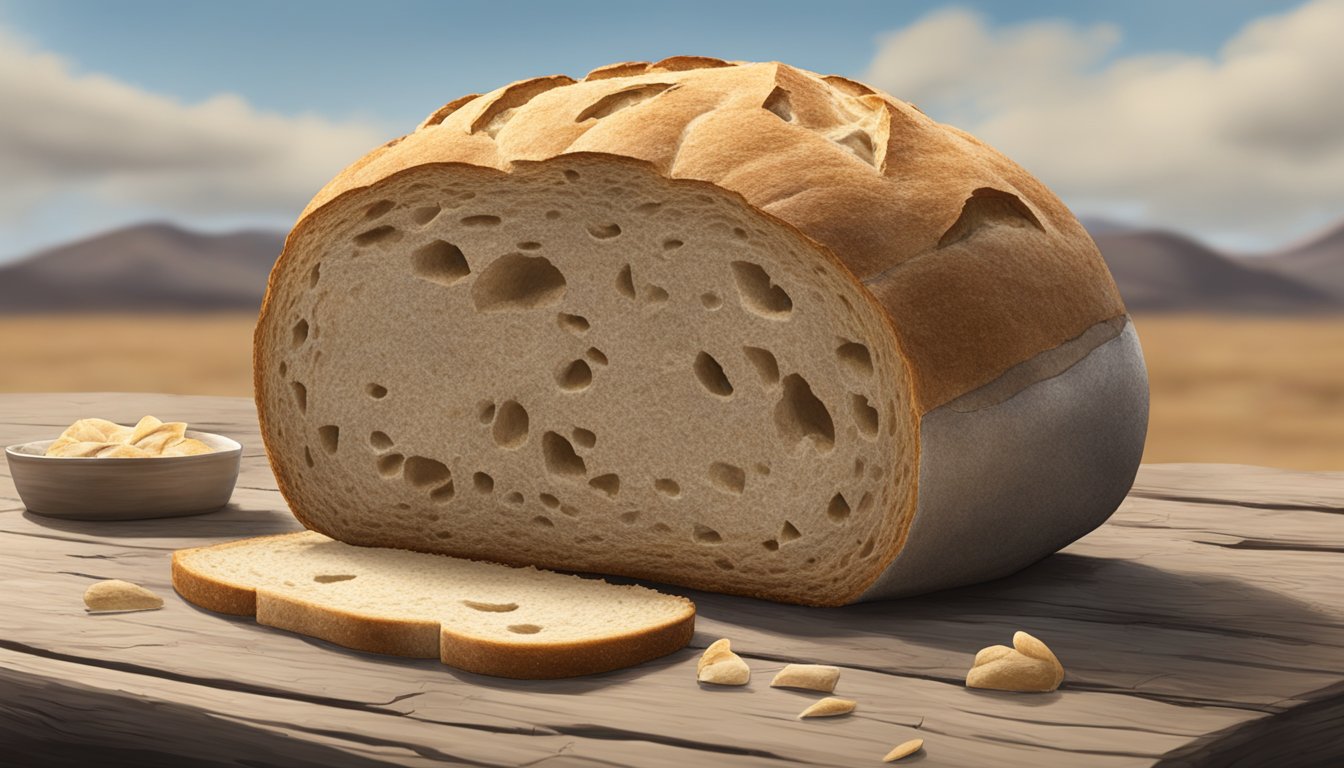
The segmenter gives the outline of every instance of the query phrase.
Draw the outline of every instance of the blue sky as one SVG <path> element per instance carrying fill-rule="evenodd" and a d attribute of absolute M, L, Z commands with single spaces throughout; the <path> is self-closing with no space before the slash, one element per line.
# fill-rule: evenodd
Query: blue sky
<path fill-rule="evenodd" d="M 0 124 L 0 161 L 21 184 L 0 194 L 0 259 L 141 218 L 167 218 L 210 230 L 253 225 L 285 228 L 325 179 L 373 145 L 405 132 L 444 101 L 542 73 L 578 75 L 606 62 L 690 53 L 749 60 L 780 60 L 809 69 L 865 79 L 995 144 L 1055 188 L 1076 212 L 1185 229 L 1223 246 L 1251 251 L 1300 237 L 1344 215 L 1344 180 L 1344 121 L 1344 110 L 1319 105 L 1344 91 L 1344 59 L 1320 28 L 1339 21 L 1331 40 L 1344 31 L 1344 0 L 1084 3 L 1072 2 L 683 2 L 679 3 L 403 2 L 69 2 L 0 0 L 0 101 L 11 105 Z"/>

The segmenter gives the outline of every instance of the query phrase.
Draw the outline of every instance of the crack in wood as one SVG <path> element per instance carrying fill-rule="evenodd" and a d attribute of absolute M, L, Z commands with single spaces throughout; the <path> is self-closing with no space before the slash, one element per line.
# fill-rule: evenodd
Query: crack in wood
<path fill-rule="evenodd" d="M 1300 511 L 1336 514 L 1344 514 L 1344 507 L 1321 505 L 1258 502 L 1200 496 L 1188 496 L 1146 491 L 1131 491 L 1127 496 L 1149 499 L 1186 503 L 1281 511 Z"/>
<path fill-rule="evenodd" d="M 1241 539 L 1233 542 L 1198 541 L 1197 543 L 1215 546 L 1227 549 L 1242 550 L 1277 551 L 1289 551 L 1319 553 L 1332 553 L 1339 554 L 1344 553 L 1344 546 L 1339 546 L 1286 541 L 1280 542 L 1251 539 Z"/>

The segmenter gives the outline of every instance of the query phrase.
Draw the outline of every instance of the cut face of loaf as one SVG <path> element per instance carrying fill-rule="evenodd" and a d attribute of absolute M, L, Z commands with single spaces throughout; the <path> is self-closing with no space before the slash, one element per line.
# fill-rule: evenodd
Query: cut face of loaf
<path fill-rule="evenodd" d="M 671 653 L 687 645 L 693 633 L 694 607 L 690 601 L 637 586 L 614 585 L 594 579 L 404 551 L 354 547 L 311 532 L 257 538 L 174 552 L 173 587 L 189 601 L 207 609 L 238 615 L 255 615 L 259 623 L 310 635 L 359 650 L 421 658 L 437 658 L 454 667 L 487 675 L 531 679 L 570 677 L 621 668 Z"/>
<path fill-rule="evenodd" d="M 463 165 L 427 165 L 335 201 L 324 225 L 298 232 L 272 279 L 268 307 L 257 332 L 258 396 L 275 471 L 295 513 L 307 526 L 352 544 L 407 548 L 503 562 L 651 578 L 706 589 L 812 603 L 833 602 L 870 584 L 900 540 L 911 510 L 914 434 L 905 369 L 883 311 L 831 255 L 713 185 L 665 179 L 640 164 L 577 156 L 518 166 L 509 174 Z"/>

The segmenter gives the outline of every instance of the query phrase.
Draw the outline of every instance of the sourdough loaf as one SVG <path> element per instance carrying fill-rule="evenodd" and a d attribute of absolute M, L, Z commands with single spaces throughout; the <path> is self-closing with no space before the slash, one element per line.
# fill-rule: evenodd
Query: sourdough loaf
<path fill-rule="evenodd" d="M 302 524 L 347 543 L 637 577 L 788 602 L 835 605 L 944 588 L 1008 574 L 1054 551 L 1100 524 L 1116 508 L 1134 478 L 1146 431 L 1148 384 L 1136 335 L 1096 246 L 1065 206 L 1029 174 L 975 138 L 925 117 L 916 107 L 857 82 L 782 65 L 676 57 L 602 67 L 583 78 L 541 77 L 453 100 L 408 134 L 368 153 L 325 186 L 303 212 L 274 268 L 255 334 L 255 388 L 263 438 L 281 490 Z"/>
<path fill-rule="evenodd" d="M 595 579 L 394 549 L 354 547 L 309 531 L 262 537 L 175 552 L 171 563 L 174 588 L 189 601 L 211 610 L 238 615 L 254 615 L 259 623 L 318 637 L 353 649 L 418 658 L 438 658 L 448 665 L 476 673 L 515 678 L 548 679 L 596 673 L 632 665 L 682 649 L 692 637 L 695 611 L 690 601 L 639 586 L 611 584 Z"/>

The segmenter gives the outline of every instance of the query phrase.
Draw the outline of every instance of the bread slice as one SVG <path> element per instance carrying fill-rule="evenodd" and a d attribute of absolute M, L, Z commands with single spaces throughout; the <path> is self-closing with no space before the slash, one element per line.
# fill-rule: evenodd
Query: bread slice
<path fill-rule="evenodd" d="M 206 609 L 237 615 L 255 615 L 259 623 L 313 636 L 358 650 L 420 658 L 438 658 L 448 665 L 476 673 L 513 678 L 546 679 L 590 674 L 629 666 L 677 651 L 688 643 L 693 633 L 695 609 L 691 601 L 638 586 L 613 585 L 597 579 L 400 550 L 355 547 L 309 532 L 261 537 L 174 552 L 172 563 L 173 586 L 185 599 Z"/>
<path fill-rule="evenodd" d="M 255 393 L 267 451 L 290 509 L 308 527 L 353 544 L 406 548 L 509 563 L 633 576 L 789 602 L 834 605 L 953 586 L 1012 572 L 1093 529 L 1118 506 L 1135 474 L 1146 428 L 1147 388 L 1141 353 L 1106 265 L 1073 215 L 1040 183 L 984 144 L 860 83 L 783 66 L 678 57 L 654 64 L 627 62 L 595 70 L 585 80 L 544 76 L 448 103 L 410 134 L 369 153 L 321 190 L 296 224 L 273 271 L 255 335 Z"/>

